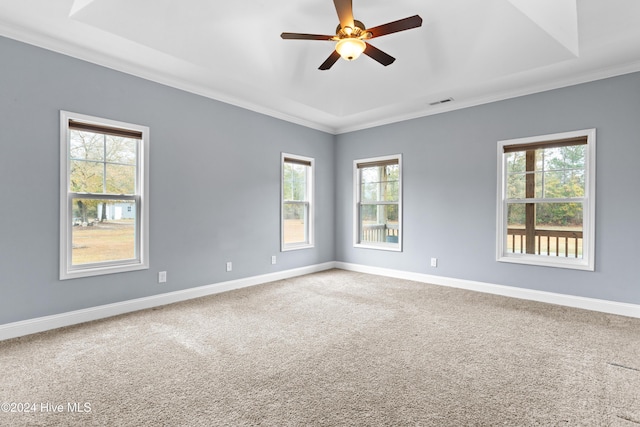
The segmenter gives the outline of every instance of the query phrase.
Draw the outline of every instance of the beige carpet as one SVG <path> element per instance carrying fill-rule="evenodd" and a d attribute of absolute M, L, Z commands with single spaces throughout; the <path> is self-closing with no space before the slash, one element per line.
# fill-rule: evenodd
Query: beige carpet
<path fill-rule="evenodd" d="M 8 401 L 19 412 L 0 412 L 0 425 L 201 426 L 267 425 L 272 426 L 328 425 L 411 426 L 509 425 L 592 426 L 640 426 L 640 320 L 337 270 L 324 272 L 21 338 L 0 342 L 1 402 L 4 411 Z M 25 402 L 32 404 L 24 413 Z"/>

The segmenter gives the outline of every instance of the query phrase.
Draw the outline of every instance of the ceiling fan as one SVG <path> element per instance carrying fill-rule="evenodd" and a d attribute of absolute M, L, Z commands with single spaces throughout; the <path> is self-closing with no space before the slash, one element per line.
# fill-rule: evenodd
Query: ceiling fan
<path fill-rule="evenodd" d="M 328 70 L 335 64 L 340 57 L 350 61 L 357 59 L 363 53 L 385 66 L 391 65 L 396 59 L 365 41 L 378 37 L 422 26 L 422 18 L 418 15 L 413 16 L 371 28 L 367 29 L 363 23 L 354 19 L 352 9 L 352 0 L 333 0 L 340 22 L 334 35 L 320 35 L 282 32 L 281 39 L 316 40 L 337 41 L 334 52 L 320 65 L 319 70 Z"/>

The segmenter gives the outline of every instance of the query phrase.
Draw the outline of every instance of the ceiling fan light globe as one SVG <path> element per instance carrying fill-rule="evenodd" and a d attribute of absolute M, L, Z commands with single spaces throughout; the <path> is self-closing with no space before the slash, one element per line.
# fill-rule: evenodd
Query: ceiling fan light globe
<path fill-rule="evenodd" d="M 338 41 L 336 46 L 336 50 L 344 60 L 352 61 L 358 58 L 364 51 L 366 47 L 366 43 L 360 39 L 352 38 L 346 38 Z"/>

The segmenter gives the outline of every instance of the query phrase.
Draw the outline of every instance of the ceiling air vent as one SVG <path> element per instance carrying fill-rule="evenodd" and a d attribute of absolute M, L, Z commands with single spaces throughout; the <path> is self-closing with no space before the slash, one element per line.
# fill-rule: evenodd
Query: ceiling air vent
<path fill-rule="evenodd" d="M 451 98 L 452 97 L 441 100 L 429 103 L 430 106 L 434 106 L 450 102 L 454 100 L 455 99 Z"/>

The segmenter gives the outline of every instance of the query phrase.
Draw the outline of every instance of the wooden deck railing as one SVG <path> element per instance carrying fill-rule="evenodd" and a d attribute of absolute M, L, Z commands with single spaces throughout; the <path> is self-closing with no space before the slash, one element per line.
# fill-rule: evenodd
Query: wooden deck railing
<path fill-rule="evenodd" d="M 552 230 L 537 229 L 535 232 L 535 248 L 536 254 L 552 255 L 568 257 L 571 256 L 577 258 L 582 256 L 582 243 L 583 235 L 582 231 L 574 231 Z M 514 253 L 525 253 L 526 243 L 526 233 L 525 229 L 517 228 L 508 228 L 507 232 L 508 236 L 508 248 Z"/>
<path fill-rule="evenodd" d="M 582 256 L 582 243 L 583 235 L 582 231 L 549 230 L 539 229 L 535 231 L 535 253 L 544 255 L 555 256 L 573 257 L 578 258 Z M 372 225 L 364 225 L 362 229 L 362 236 L 361 240 L 364 242 L 397 242 L 399 230 L 397 224 L 374 224 Z M 508 228 L 508 249 L 514 253 L 525 253 L 526 243 L 526 230 L 518 228 Z"/>
<path fill-rule="evenodd" d="M 362 228 L 362 236 L 361 241 L 366 242 L 392 242 L 394 243 L 398 242 L 398 224 L 375 224 L 373 225 L 364 225 Z"/>

